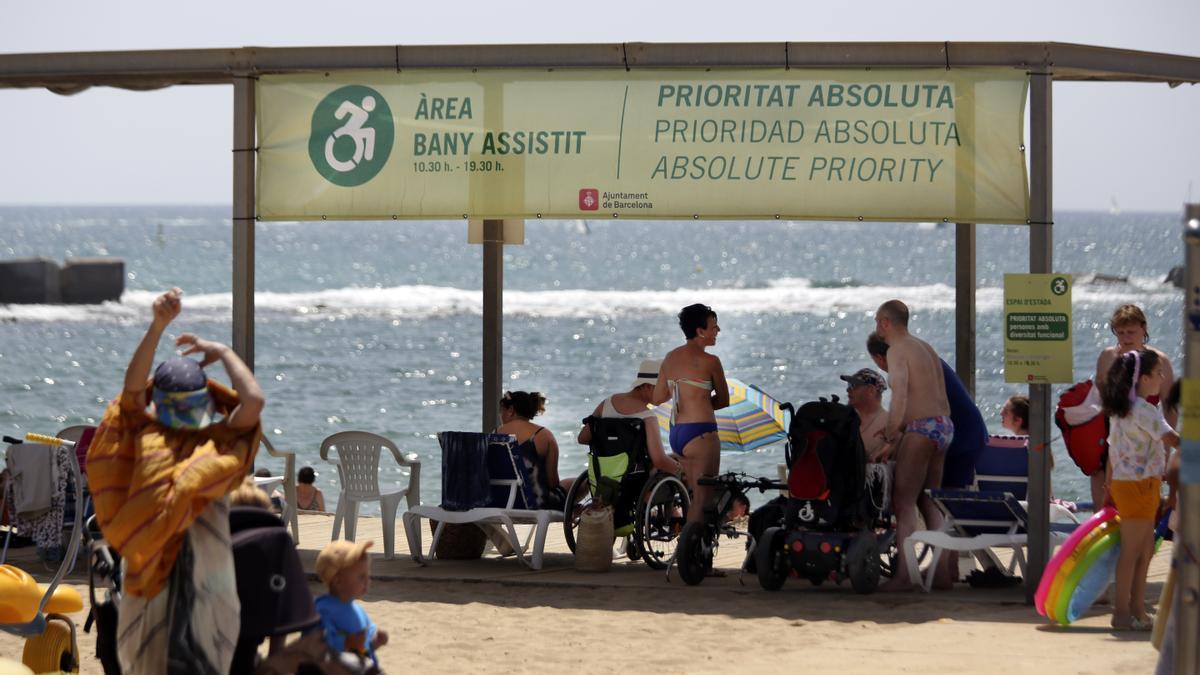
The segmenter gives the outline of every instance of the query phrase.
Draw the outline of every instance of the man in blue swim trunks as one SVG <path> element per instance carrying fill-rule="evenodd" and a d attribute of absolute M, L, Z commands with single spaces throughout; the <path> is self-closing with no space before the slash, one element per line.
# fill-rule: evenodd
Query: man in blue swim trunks
<path fill-rule="evenodd" d="M 902 544 L 916 530 L 918 506 L 928 528 L 936 529 L 942 526 L 942 515 L 923 490 L 941 487 L 945 452 L 955 436 L 940 358 L 932 346 L 908 333 L 909 310 L 902 301 L 890 300 L 879 307 L 875 315 L 876 330 L 888 345 L 888 374 L 892 397 L 884 439 L 896 447 L 896 464 L 893 488 L 893 507 L 897 520 L 897 541 L 900 548 L 897 573 L 881 590 L 907 590 L 913 585 L 906 572 L 906 554 Z M 952 585 L 947 565 L 937 569 L 934 585 L 946 589 Z"/>
<path fill-rule="evenodd" d="M 954 436 L 946 453 L 942 484 L 943 489 L 967 489 L 974 484 L 976 462 L 987 445 L 988 431 L 981 413 L 955 371 L 946 361 L 941 359 L 942 369 L 950 411 L 950 418 L 954 425 Z M 874 331 L 867 339 L 867 352 L 879 368 L 887 373 L 888 367 L 887 360 L 888 344 Z"/>

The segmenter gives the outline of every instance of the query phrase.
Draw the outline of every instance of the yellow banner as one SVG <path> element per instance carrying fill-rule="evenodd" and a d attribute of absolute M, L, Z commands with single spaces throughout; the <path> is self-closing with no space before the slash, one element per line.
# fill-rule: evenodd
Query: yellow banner
<path fill-rule="evenodd" d="M 1004 274 L 1004 320 L 1005 382 L 1012 383 L 1043 384 L 1073 382 L 1073 358 L 1071 290 L 1073 283 L 1071 274 Z"/>
<path fill-rule="evenodd" d="M 1022 133 L 1027 75 L 1013 69 L 812 70 L 503 70 L 368 71 L 261 77 L 258 84 L 258 216 L 264 219 L 511 218 L 770 218 L 1025 223 L 1029 206 Z"/>

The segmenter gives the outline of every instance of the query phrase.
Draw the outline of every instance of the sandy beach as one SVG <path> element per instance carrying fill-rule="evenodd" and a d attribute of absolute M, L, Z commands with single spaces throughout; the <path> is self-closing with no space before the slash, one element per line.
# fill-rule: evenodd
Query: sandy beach
<path fill-rule="evenodd" d="M 384 666 L 392 672 L 447 673 L 478 671 L 544 672 L 569 669 L 589 673 L 630 672 L 706 673 L 711 672 L 790 672 L 820 668 L 851 672 L 1000 672 L 1029 671 L 1063 673 L 1150 672 L 1158 658 L 1147 633 L 1115 633 L 1110 630 L 1108 609 L 1100 606 L 1069 628 L 1050 627 L 1024 600 L 1022 589 L 974 589 L 962 584 L 949 592 L 854 595 L 847 587 L 790 581 L 780 593 L 763 592 L 752 575 L 739 582 L 735 570 L 739 546 L 722 547 L 717 563 L 732 573 L 692 588 L 638 563 L 617 562 L 608 574 L 577 573 L 558 536 L 548 541 L 545 568 L 534 572 L 512 558 L 435 563 L 425 568 L 409 559 L 401 535 L 393 561 L 372 553 L 372 586 L 363 604 L 374 621 L 390 633 L 390 644 L 379 652 Z M 328 539 L 328 516 L 302 516 L 301 555 L 310 573 L 317 549 Z M 1169 565 L 1170 545 L 1164 545 L 1151 566 L 1148 595 L 1156 601 Z M 84 673 L 103 673 L 94 656 L 95 634 L 79 633 Z M 0 656 L 20 659 L 21 640 L 0 633 Z M 378 519 L 362 519 L 359 534 L 378 540 Z M 325 591 L 314 581 L 311 585 L 314 596 Z M 86 594 L 86 581 L 75 586 Z M 83 614 L 72 617 L 82 626 Z"/>
<path fill-rule="evenodd" d="M 843 588 L 823 589 L 795 588 L 771 595 L 749 584 L 745 590 L 707 590 L 664 585 L 661 590 L 534 586 L 511 583 L 440 581 L 375 581 L 365 605 L 374 622 L 389 631 L 391 643 L 380 651 L 380 661 L 394 672 L 445 673 L 498 670 L 515 672 L 576 671 L 591 673 L 626 672 L 794 672 L 798 669 L 828 668 L 848 672 L 1149 672 L 1158 656 L 1145 634 L 1114 634 L 1108 628 L 1108 614 L 1097 611 L 1067 630 L 1049 627 L 1013 592 L 960 590 L 928 596 L 918 594 L 855 596 Z M 80 633 L 80 650 L 85 655 L 81 673 L 103 673 L 94 655 L 94 634 Z M 0 635 L 0 655 L 20 659 L 21 643 L 10 635 Z"/>

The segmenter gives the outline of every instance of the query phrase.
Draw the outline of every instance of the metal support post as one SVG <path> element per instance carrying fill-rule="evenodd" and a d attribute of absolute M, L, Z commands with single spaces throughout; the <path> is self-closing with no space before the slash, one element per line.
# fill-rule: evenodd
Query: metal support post
<path fill-rule="evenodd" d="M 1200 646 L 1197 639 L 1200 634 L 1200 567 L 1194 553 L 1200 549 L 1200 444 L 1196 439 L 1198 430 L 1182 426 L 1183 433 L 1180 480 L 1177 509 L 1180 516 L 1179 530 L 1175 535 L 1173 564 L 1178 589 L 1173 610 L 1175 623 L 1174 648 L 1175 653 L 1174 672 L 1180 675 L 1190 675 L 1200 672 Z M 1185 274 L 1184 341 L 1184 377 L 1188 379 L 1200 378 L 1200 204 L 1186 204 L 1184 220 Z"/>
<path fill-rule="evenodd" d="M 956 326 L 955 371 L 971 397 L 975 398 L 976 379 L 976 225 L 972 223 L 957 223 L 956 228 L 955 286 L 956 304 L 955 322 Z"/>
<path fill-rule="evenodd" d="M 482 387 L 482 414 L 483 432 L 489 432 L 499 426 L 499 401 L 502 394 L 503 371 L 502 330 L 503 316 L 503 220 L 483 220 L 483 276 Z"/>
<path fill-rule="evenodd" d="M 1052 73 L 1031 73 L 1030 78 L 1030 182 L 1031 190 L 1029 234 L 1029 272 L 1036 274 L 1049 274 L 1053 270 L 1052 141 Z M 1030 411 L 1030 427 L 1028 477 L 1028 510 L 1030 519 L 1028 531 L 1028 554 L 1026 582 L 1026 599 L 1031 603 L 1049 557 L 1049 512 L 1051 457 L 1050 446 L 1050 388 L 1048 384 L 1029 385 Z"/>
<path fill-rule="evenodd" d="M 255 115 L 256 78 L 238 75 L 234 80 L 233 160 L 232 305 L 232 347 L 253 372 L 254 367 L 255 207 L 255 170 L 256 150 Z"/>

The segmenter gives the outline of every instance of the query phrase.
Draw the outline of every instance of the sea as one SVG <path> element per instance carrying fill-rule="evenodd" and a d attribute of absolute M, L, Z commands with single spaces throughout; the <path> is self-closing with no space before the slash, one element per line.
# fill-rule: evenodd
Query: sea
<path fill-rule="evenodd" d="M 910 305 L 910 329 L 955 364 L 953 224 L 753 221 L 695 222 L 576 220 L 526 222 L 525 243 L 504 248 L 503 388 L 541 392 L 548 398 L 545 414 L 534 419 L 554 432 L 561 450 L 560 475 L 574 476 L 585 467 L 586 449 L 574 441 L 581 422 L 606 395 L 628 388 L 642 358 L 658 358 L 683 341 L 674 315 L 684 306 L 699 301 L 715 308 L 722 331 L 714 349 L 729 374 L 794 404 L 845 393 L 840 376 L 872 365 L 863 347 L 879 303 L 896 297 Z M 386 436 L 421 460 L 421 501 L 438 503 L 441 491 L 438 431 L 481 429 L 482 247 L 468 243 L 466 222 L 381 222 L 276 222 L 256 224 L 255 370 L 265 392 L 264 430 L 277 448 L 297 454 L 297 466 L 313 465 L 331 510 L 338 494 L 336 470 L 317 455 L 322 439 L 341 430 L 366 430 Z M 127 283 L 120 301 L 94 305 L 0 305 L 0 429 L 5 434 L 52 433 L 70 424 L 95 424 L 120 388 L 126 363 L 148 324 L 153 297 L 172 285 L 184 289 L 183 312 L 168 332 L 231 341 L 231 209 L 220 206 L 0 207 L 0 258 L 114 257 L 123 260 Z M 1117 305 L 1136 302 L 1148 315 L 1151 339 L 1182 371 L 1182 292 L 1163 279 L 1183 258 L 1181 213 L 1063 212 L 1055 213 L 1053 269 L 1077 275 L 1073 296 L 1074 379 L 1090 378 L 1100 349 L 1115 343 L 1106 322 Z M 999 410 L 1008 396 L 1028 390 L 1004 380 L 1002 329 L 1003 274 L 1028 272 L 1029 234 L 1025 226 L 981 225 L 977 229 L 977 403 L 991 431 L 1000 432 Z M 771 476 L 785 454 L 782 443 L 750 452 L 723 452 L 721 468 Z M 1061 499 L 1084 499 L 1088 484 L 1057 441 L 1052 488 Z M 380 475 L 385 488 L 405 477 L 386 457 Z M 262 452 L 257 463 L 278 475 L 284 464 Z M 173 354 L 172 342 L 163 339 L 157 358 Z"/>

